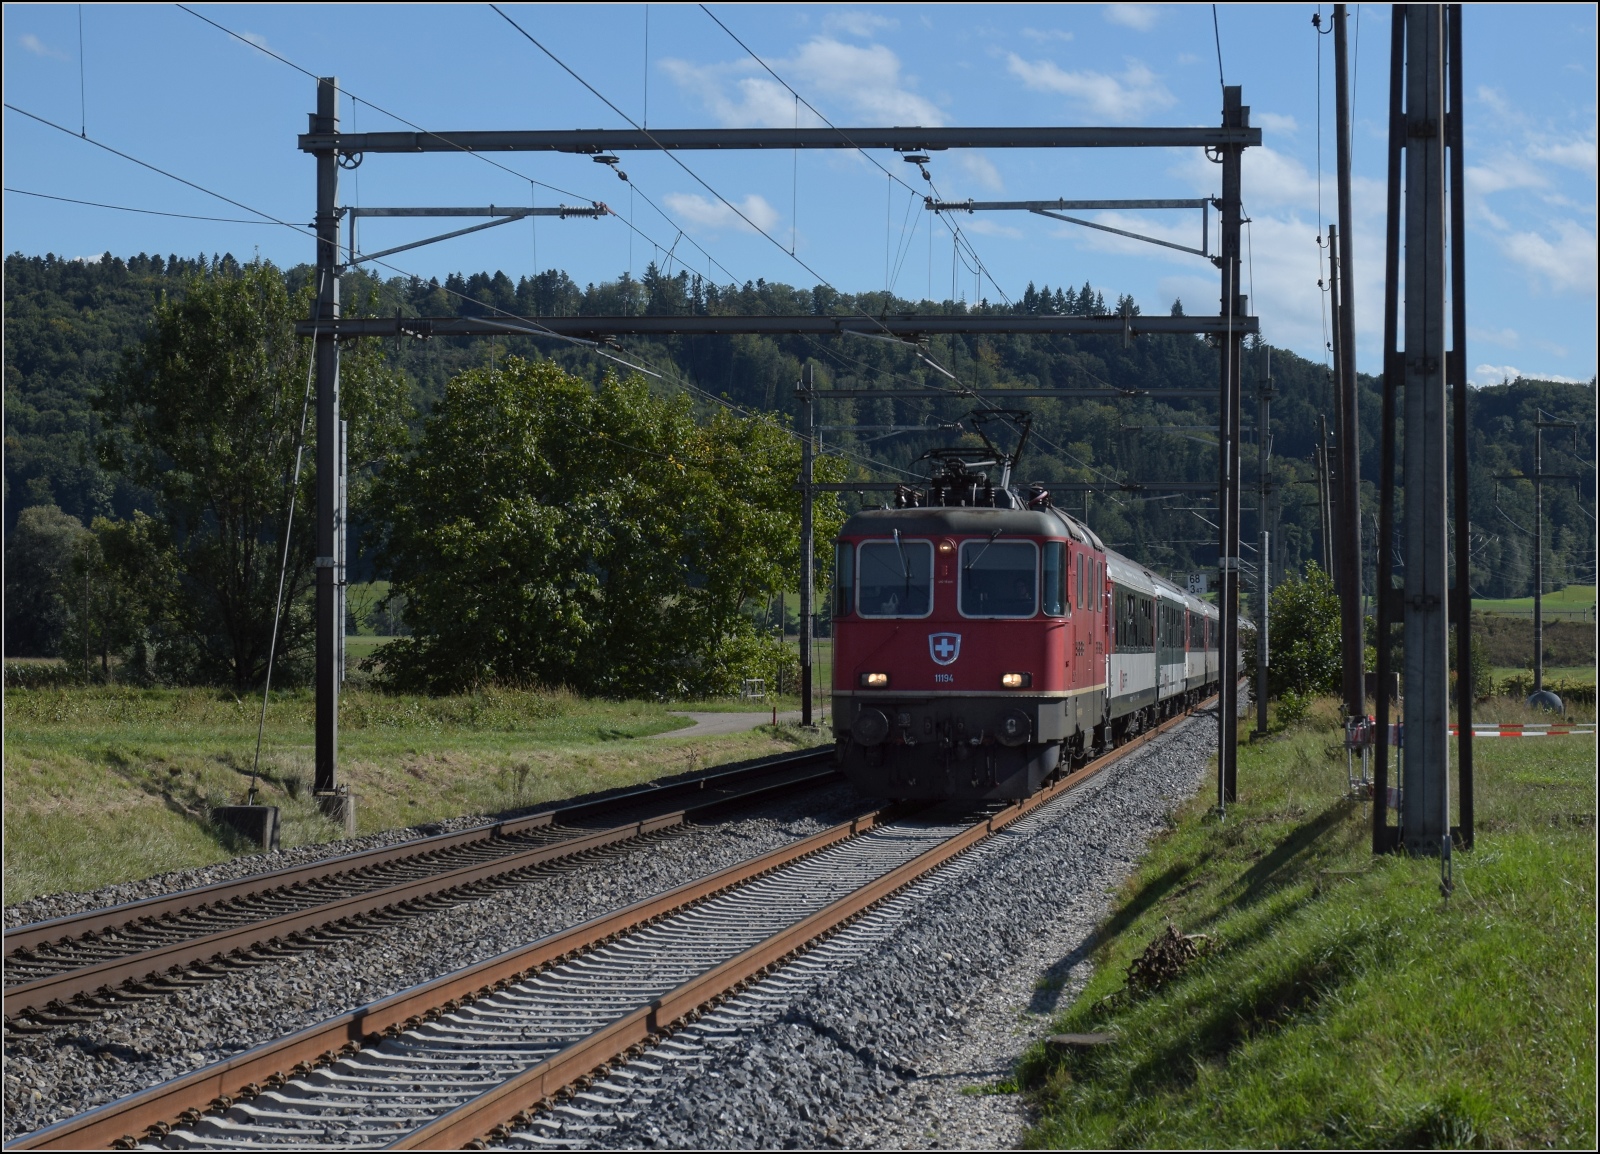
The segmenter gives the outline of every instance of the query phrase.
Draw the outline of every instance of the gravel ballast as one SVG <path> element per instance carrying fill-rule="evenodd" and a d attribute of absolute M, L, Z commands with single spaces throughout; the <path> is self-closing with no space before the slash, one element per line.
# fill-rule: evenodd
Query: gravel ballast
<path fill-rule="evenodd" d="M 447 833 L 454 833 L 626 793 L 629 789 L 615 789 L 564 799 L 559 799 L 493 815 L 479 814 L 463 816 L 341 840 L 300 845 L 268 853 L 250 854 L 210 865 L 178 870 L 87 891 L 70 891 L 36 897 L 4 908 L 4 925 L 7 930 L 26 925 L 273 871 L 294 867 Z M 749 763 L 742 762 L 718 766 L 708 770 L 664 777 L 647 785 L 665 785 L 724 772 Z"/>
<path fill-rule="evenodd" d="M 525 1147 L 535 1138 L 611 1148 L 1000 1148 L 1017 1146 L 1027 1119 L 1019 1096 L 991 1091 L 1011 1075 L 1016 1059 L 1085 984 L 1094 932 L 1108 912 L 1109 900 L 1179 802 L 1193 795 L 1215 746 L 1215 716 L 1201 715 L 1134 752 L 1069 795 L 1008 827 L 803 958 L 542 1118 L 508 1145 Z"/>
<path fill-rule="evenodd" d="M 1026 1120 L 1016 1095 L 961 1093 L 1006 1078 L 1016 1058 L 1087 978 L 1087 955 L 1110 898 L 1179 801 L 1192 795 L 1215 744 L 1215 720 L 1202 715 L 1134 752 L 1062 799 L 1015 823 L 787 967 L 537 1122 L 541 1141 L 604 1147 L 998 1147 L 1015 1145 Z M 97 1023 L 8 1040 L 4 1095 L 7 1139 L 65 1117 L 826 828 L 863 808 L 848 788 L 799 794 L 750 817 L 617 849 L 581 870 L 547 877 L 500 894 L 198 987 L 177 997 L 108 1010 Z"/>
<path fill-rule="evenodd" d="M 118 1006 L 83 1024 L 34 1035 L 7 1035 L 4 1080 L 4 1135 L 7 1140 L 396 992 L 764 853 L 847 820 L 867 807 L 848 787 L 838 786 L 793 792 L 739 818 L 655 836 L 587 856 L 581 864 L 479 900 L 366 932 L 358 941 L 317 948 L 160 999 Z M 205 871 L 185 871 L 181 888 L 221 878 L 194 878 Z M 280 853 L 271 865 L 287 864 Z"/>

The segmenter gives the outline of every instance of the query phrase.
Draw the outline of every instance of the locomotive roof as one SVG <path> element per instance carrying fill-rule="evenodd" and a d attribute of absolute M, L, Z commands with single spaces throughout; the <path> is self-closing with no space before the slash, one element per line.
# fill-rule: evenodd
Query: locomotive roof
<path fill-rule="evenodd" d="M 1104 548 L 1093 532 L 1079 522 L 1054 508 L 1042 510 L 970 507 L 931 506 L 896 509 L 868 509 L 857 512 L 848 519 L 840 531 L 841 537 L 891 533 L 898 528 L 903 534 L 938 535 L 990 534 L 996 530 L 1026 536 L 1068 536 L 1097 548 Z"/>

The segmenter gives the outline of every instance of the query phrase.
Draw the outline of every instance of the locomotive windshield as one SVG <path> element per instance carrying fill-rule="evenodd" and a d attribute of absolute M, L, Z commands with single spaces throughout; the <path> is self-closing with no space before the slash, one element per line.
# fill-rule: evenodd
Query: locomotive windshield
<path fill-rule="evenodd" d="M 961 551 L 961 567 L 960 608 L 963 615 L 969 617 L 1032 617 L 1037 610 L 1038 556 L 1037 546 L 1030 542 L 1003 542 L 990 539 L 964 542 Z"/>
<path fill-rule="evenodd" d="M 933 547 L 930 541 L 897 540 L 864 542 L 860 547 L 858 576 L 859 590 L 859 612 L 866 617 L 926 617 L 932 609 Z"/>

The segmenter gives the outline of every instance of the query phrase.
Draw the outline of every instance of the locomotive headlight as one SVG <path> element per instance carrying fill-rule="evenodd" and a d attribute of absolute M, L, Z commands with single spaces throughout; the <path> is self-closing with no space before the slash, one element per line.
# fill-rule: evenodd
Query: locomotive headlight
<path fill-rule="evenodd" d="M 1031 673 L 1004 673 L 1001 679 L 1002 687 L 1011 689 L 1030 688 L 1032 680 Z"/>
<path fill-rule="evenodd" d="M 878 689 L 887 688 L 889 684 L 889 674 L 880 672 L 870 672 L 860 674 L 860 687 Z"/>

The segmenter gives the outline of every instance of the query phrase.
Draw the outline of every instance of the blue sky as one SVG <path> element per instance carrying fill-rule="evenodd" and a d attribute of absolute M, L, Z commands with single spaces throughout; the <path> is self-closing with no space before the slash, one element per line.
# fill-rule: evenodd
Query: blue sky
<path fill-rule="evenodd" d="M 1247 281 L 1267 339 L 1315 359 L 1324 356 L 1318 225 L 1334 218 L 1332 38 L 1312 31 L 1313 5 L 1243 6 L 1201 6 L 724 6 L 712 10 L 836 125 L 1211 124 L 1219 119 L 1218 34 L 1226 82 L 1241 85 L 1266 145 L 1247 154 L 1243 189 L 1251 224 Z M 695 173 L 768 233 L 757 234 L 667 156 L 625 154 L 628 183 L 583 156 L 497 156 L 513 173 L 468 156 L 372 156 L 343 182 L 345 201 L 373 205 L 604 202 L 630 220 L 521 222 L 393 258 L 408 273 L 563 268 L 581 283 L 641 271 L 653 259 L 727 279 L 815 283 L 803 263 L 837 288 L 936 297 L 1019 296 L 1027 284 L 1093 284 L 1109 297 L 1128 291 L 1150 312 L 1181 296 L 1189 312 L 1216 312 L 1217 276 L 1200 258 L 1014 212 L 961 218 L 989 276 L 979 277 L 956 262 L 947 228 L 860 154 L 684 154 Z M 7 5 L 4 11 L 5 101 L 73 130 L 65 135 L 7 109 L 3 144 L 6 188 L 159 211 L 239 218 L 251 215 L 73 138 L 82 127 L 95 139 L 288 222 L 311 219 L 314 163 L 293 146 L 315 101 L 312 80 L 174 6 L 84 6 L 68 5 Z M 1468 6 L 1465 19 L 1469 360 L 1478 384 L 1517 374 L 1588 380 L 1596 361 L 1596 19 L 1594 6 Z M 198 6 L 205 15 L 355 94 L 341 107 L 342 125 L 361 130 L 401 127 L 375 105 L 431 129 L 627 127 L 624 121 L 485 6 Z M 629 116 L 658 127 L 812 124 L 806 111 L 697 6 L 507 6 L 508 13 Z M 1199 156 L 1173 150 L 937 153 L 929 171 L 946 199 L 1193 197 L 1217 192 L 1218 169 Z M 310 259 L 308 238 L 278 226 L 173 219 L 51 201 L 5 193 L 4 249 L 36 254 L 256 252 L 283 265 Z M 1354 148 L 1359 363 L 1377 369 L 1389 8 L 1365 4 L 1358 13 Z M 1200 238 L 1196 212 L 1102 218 L 1194 246 Z M 425 235 L 423 222 L 365 222 L 361 246 L 369 252 Z M 921 189 L 916 169 L 887 154 L 878 159 Z M 1318 197 L 1319 50 L 1321 63 L 1321 204 Z"/>

